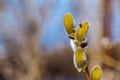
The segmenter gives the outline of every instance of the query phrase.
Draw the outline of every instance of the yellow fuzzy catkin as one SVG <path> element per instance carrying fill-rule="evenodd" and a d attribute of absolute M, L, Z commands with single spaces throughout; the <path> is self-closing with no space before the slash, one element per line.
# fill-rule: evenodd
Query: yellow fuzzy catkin
<path fill-rule="evenodd" d="M 74 55 L 74 59 L 73 57 L 74 61 L 74 64 L 76 68 L 78 71 L 79 72 L 87 67 L 86 58 L 86 56 L 84 52 L 81 47 L 78 47 L 75 52 Z"/>
<path fill-rule="evenodd" d="M 74 39 L 75 37 L 75 31 L 74 20 L 71 14 L 70 13 L 66 13 L 68 14 L 65 14 L 64 19 L 64 26 L 67 33 L 70 38 Z"/>
<path fill-rule="evenodd" d="M 102 75 L 102 71 L 100 67 L 100 66 L 97 65 L 93 67 L 91 71 L 91 80 L 101 80 Z"/>
<path fill-rule="evenodd" d="M 75 38 L 77 42 L 81 42 L 87 35 L 89 28 L 89 22 L 87 21 L 85 21 L 81 23 L 78 28 L 75 34 Z"/>

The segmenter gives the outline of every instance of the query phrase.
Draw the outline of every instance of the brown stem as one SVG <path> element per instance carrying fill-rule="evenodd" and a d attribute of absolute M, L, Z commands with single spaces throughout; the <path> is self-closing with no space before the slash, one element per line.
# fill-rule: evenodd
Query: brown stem
<path fill-rule="evenodd" d="M 83 70 L 82 70 L 85 75 L 87 79 L 88 80 L 90 80 L 90 75 L 89 74 L 88 67 L 87 67 Z"/>

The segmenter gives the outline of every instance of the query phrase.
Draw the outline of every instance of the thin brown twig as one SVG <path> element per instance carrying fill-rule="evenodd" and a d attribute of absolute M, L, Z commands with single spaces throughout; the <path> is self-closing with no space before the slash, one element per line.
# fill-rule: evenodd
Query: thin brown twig
<path fill-rule="evenodd" d="M 88 80 L 90 80 L 90 75 L 89 74 L 88 67 L 87 67 L 83 70 L 82 70 L 85 75 L 87 79 Z"/>

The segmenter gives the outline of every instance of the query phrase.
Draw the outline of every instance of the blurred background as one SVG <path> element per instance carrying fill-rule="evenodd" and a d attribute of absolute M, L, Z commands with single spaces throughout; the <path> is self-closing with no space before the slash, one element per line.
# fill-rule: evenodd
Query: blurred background
<path fill-rule="evenodd" d="M 64 15 L 68 12 L 72 14 L 75 20 L 76 28 L 81 21 L 88 20 L 90 23 L 90 28 L 88 38 L 88 42 L 87 55 L 89 70 L 95 65 L 97 64 L 101 66 L 103 71 L 103 80 L 120 80 L 120 0 L 0 0 L 0 80 L 87 80 L 83 73 L 78 73 L 74 66 L 73 61 L 73 52 L 71 48 L 69 39 L 64 29 L 63 20 Z"/>

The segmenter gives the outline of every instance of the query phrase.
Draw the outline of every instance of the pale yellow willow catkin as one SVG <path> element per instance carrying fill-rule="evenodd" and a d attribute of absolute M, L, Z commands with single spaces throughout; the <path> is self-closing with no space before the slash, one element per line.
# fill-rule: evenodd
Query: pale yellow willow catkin
<path fill-rule="evenodd" d="M 74 57 L 73 58 L 75 67 L 78 71 L 79 72 L 87 67 L 87 61 L 85 53 L 81 47 L 77 47 L 76 51 L 74 53 Z"/>
<path fill-rule="evenodd" d="M 102 71 L 100 67 L 100 66 L 97 65 L 95 66 L 91 69 L 91 80 L 101 80 L 102 78 Z"/>
<path fill-rule="evenodd" d="M 74 20 L 71 14 L 69 13 L 68 13 L 64 15 L 64 26 L 67 33 L 69 37 L 70 38 L 74 39 L 75 37 L 75 31 Z"/>
<path fill-rule="evenodd" d="M 76 33 L 75 34 L 75 40 L 79 43 L 80 42 L 85 38 L 86 38 L 89 28 L 89 22 L 87 21 L 83 21 L 79 26 L 77 29 Z"/>

